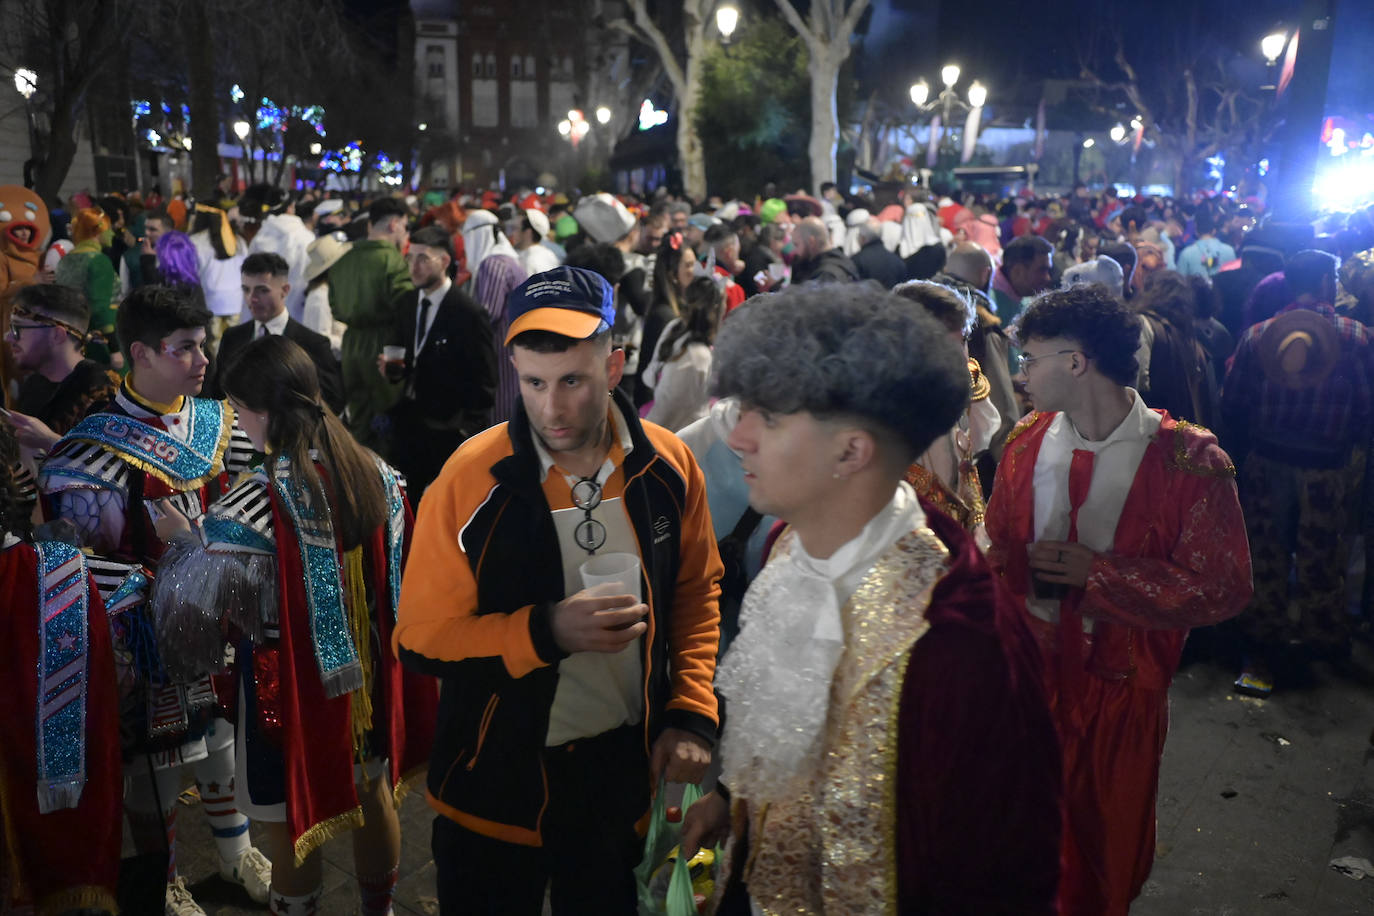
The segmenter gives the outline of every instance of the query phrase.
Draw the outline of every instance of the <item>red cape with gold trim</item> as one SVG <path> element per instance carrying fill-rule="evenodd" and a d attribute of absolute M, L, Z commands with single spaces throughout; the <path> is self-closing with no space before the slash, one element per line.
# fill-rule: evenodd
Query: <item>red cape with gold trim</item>
<path fill-rule="evenodd" d="M 267 715 L 274 692 L 281 725 L 277 729 L 264 722 L 267 733 L 279 735 L 284 764 L 287 818 L 298 862 L 332 836 L 362 824 L 362 814 L 355 786 L 350 694 L 328 698 L 321 681 L 310 630 L 301 557 L 292 520 L 271 489 L 279 575 L 280 640 L 276 648 L 255 651 L 260 716 Z M 390 757 L 390 780 L 398 801 L 429 760 L 437 715 L 438 687 L 436 679 L 404 670 L 390 650 L 394 618 L 390 597 L 385 526 L 380 526 L 364 545 L 364 564 L 379 640 L 371 649 L 374 669 L 372 693 L 373 755 Z M 413 526 L 413 516 L 407 504 L 405 512 L 406 553 Z"/>

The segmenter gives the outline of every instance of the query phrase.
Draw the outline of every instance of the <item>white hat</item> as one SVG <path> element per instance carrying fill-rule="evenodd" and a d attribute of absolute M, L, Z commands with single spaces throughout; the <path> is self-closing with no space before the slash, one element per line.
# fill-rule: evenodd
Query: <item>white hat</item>
<path fill-rule="evenodd" d="M 352 243 L 345 240 L 342 231 L 322 236 L 311 242 L 307 248 L 308 261 L 303 275 L 306 282 L 312 281 L 327 270 L 352 248 Z"/>
<path fill-rule="evenodd" d="M 636 221 L 634 217 L 619 200 L 607 193 L 603 192 L 582 198 L 578 203 L 573 215 L 586 234 L 596 242 L 613 243 L 623 238 L 634 228 Z"/>
<path fill-rule="evenodd" d="M 550 223 L 548 217 L 543 211 L 533 208 L 526 208 L 524 213 L 532 229 L 538 234 L 541 239 L 549 238 L 550 234 Z"/>
<path fill-rule="evenodd" d="M 1062 288 L 1067 289 L 1073 286 L 1083 284 L 1102 284 L 1118 298 L 1123 297 L 1124 273 L 1119 263 L 1107 255 L 1100 255 L 1094 260 L 1075 265 L 1065 270 L 1062 277 Z"/>
<path fill-rule="evenodd" d="M 317 217 L 321 216 L 325 216 L 342 210 L 344 205 L 343 200 L 338 198 L 324 199 L 316 206 L 314 213 Z"/>

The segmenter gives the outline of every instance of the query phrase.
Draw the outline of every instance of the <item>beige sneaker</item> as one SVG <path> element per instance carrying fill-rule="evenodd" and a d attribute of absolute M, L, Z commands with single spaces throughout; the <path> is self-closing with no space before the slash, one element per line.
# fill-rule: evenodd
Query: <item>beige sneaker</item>
<path fill-rule="evenodd" d="M 195 901 L 186 887 L 184 877 L 179 876 L 167 885 L 165 900 L 165 916 L 208 916 L 205 912 Z"/>
<path fill-rule="evenodd" d="M 255 847 L 250 846 L 240 856 L 236 862 L 228 863 L 221 861 L 220 874 L 226 881 L 238 884 L 244 887 L 251 899 L 258 904 L 266 904 L 269 898 L 272 870 L 270 861 Z"/>

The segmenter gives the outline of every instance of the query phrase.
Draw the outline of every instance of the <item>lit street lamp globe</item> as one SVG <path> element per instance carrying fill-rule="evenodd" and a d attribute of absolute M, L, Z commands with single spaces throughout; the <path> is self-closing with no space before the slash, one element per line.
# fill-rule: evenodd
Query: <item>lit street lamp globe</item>
<path fill-rule="evenodd" d="M 716 24 L 723 37 L 728 41 L 737 26 L 739 13 L 735 6 L 725 5 L 718 8 L 716 12 Z"/>
<path fill-rule="evenodd" d="M 601 106 L 596 109 L 596 118 L 599 123 L 603 125 L 608 124 L 612 117 L 612 112 L 607 106 Z"/>
<path fill-rule="evenodd" d="M 910 87 L 910 96 L 914 104 L 918 106 L 925 105 L 929 97 L 930 90 L 929 86 L 923 79 Z"/>
<path fill-rule="evenodd" d="M 1282 53 L 1287 42 L 1287 35 L 1282 31 L 1265 36 L 1261 41 L 1261 49 L 1267 63 L 1274 64 Z"/>
<path fill-rule="evenodd" d="M 968 91 L 968 95 L 970 103 L 974 108 L 980 108 L 984 106 L 987 98 L 987 89 L 979 82 L 975 81 L 970 87 Z"/>
<path fill-rule="evenodd" d="M 28 68 L 19 68 L 14 73 L 14 84 L 17 91 L 26 101 L 30 99 L 36 90 L 37 74 Z"/>
<path fill-rule="evenodd" d="M 250 125 L 245 121 L 241 120 L 234 123 L 233 130 L 236 136 L 242 141 L 246 139 L 250 131 Z"/>
<path fill-rule="evenodd" d="M 942 81 L 946 87 L 953 87 L 958 81 L 961 71 L 959 66 L 952 64 L 942 67 L 941 76 Z"/>

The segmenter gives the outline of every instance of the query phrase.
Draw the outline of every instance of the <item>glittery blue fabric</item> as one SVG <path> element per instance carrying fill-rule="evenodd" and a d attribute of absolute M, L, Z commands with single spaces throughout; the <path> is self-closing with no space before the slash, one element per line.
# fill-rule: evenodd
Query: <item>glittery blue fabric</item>
<path fill-rule="evenodd" d="M 225 420 L 223 403 L 216 400 L 192 398 L 187 413 L 187 438 L 184 442 L 173 437 L 165 431 L 129 416 L 99 413 L 86 417 L 67 433 L 53 451 L 69 440 L 82 440 L 96 443 L 118 454 L 130 457 L 157 469 L 165 476 L 173 480 L 194 481 L 213 473 L 218 469 L 217 451 Z"/>
<path fill-rule="evenodd" d="M 38 663 L 38 697 L 36 724 L 38 780 L 37 799 L 41 813 L 77 806 L 85 780 L 85 725 L 87 678 L 88 578 L 83 554 L 65 543 L 40 541 L 34 545 L 39 561 L 40 653 Z"/>
<path fill-rule="evenodd" d="M 338 697 L 364 685 L 362 671 L 344 608 L 340 560 L 327 505 L 315 506 L 309 490 L 299 485 L 293 478 L 290 459 L 285 455 L 277 457 L 272 476 L 273 487 L 292 521 L 304 571 L 308 618 L 322 683 L 328 697 Z"/>
<path fill-rule="evenodd" d="M 393 623 L 395 622 L 397 609 L 399 604 L 404 543 L 404 502 L 400 486 L 395 474 L 384 461 L 378 461 L 387 495 L 388 507 L 387 537 L 389 556 L 388 572 L 389 578 L 388 584 Z"/>
<path fill-rule="evenodd" d="M 146 600 L 149 583 L 148 577 L 141 570 L 135 569 L 129 573 L 127 577 L 110 596 L 106 603 L 107 614 L 112 615 L 119 613 Z"/>
<path fill-rule="evenodd" d="M 202 518 L 201 525 L 204 543 L 212 548 L 220 545 L 224 545 L 262 553 L 275 554 L 275 546 L 271 540 L 252 528 L 233 520 L 216 515 L 212 512 Z"/>

